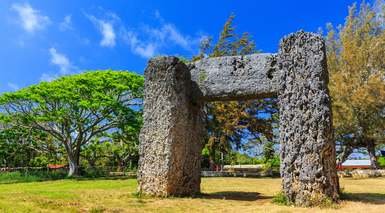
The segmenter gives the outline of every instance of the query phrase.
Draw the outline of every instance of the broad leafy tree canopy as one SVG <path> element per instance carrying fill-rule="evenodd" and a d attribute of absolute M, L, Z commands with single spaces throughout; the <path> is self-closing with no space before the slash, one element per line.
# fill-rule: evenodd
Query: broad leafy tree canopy
<path fill-rule="evenodd" d="M 129 72 L 108 70 L 106 71 L 100 71 L 86 72 L 78 75 L 66 76 L 50 82 L 44 82 L 22 89 L 18 91 L 4 94 L 0 97 L 0 106 L 1 118 L 4 122 L 26 128 L 34 128 L 42 131 L 52 136 L 57 140 L 63 143 L 68 155 L 71 170 L 71 162 L 74 163 L 73 168 L 75 170 L 79 163 L 79 157 L 82 146 L 86 144 L 94 137 L 113 131 L 120 131 L 132 128 L 139 129 L 141 122 L 141 100 L 143 92 L 143 86 L 144 80 L 142 76 Z"/>

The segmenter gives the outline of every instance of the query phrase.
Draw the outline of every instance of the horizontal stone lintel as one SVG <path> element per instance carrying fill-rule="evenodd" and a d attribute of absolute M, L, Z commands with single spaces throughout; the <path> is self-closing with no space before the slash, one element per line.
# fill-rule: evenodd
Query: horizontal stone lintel
<path fill-rule="evenodd" d="M 200 60 L 189 65 L 192 80 L 197 88 L 197 95 L 200 100 L 209 101 L 243 100 L 250 99 L 256 99 L 272 97 L 276 97 L 278 92 L 279 70 L 277 66 L 276 55 L 274 54 L 251 54 L 253 55 L 237 56 L 229 56 L 213 58 L 208 58 Z"/>

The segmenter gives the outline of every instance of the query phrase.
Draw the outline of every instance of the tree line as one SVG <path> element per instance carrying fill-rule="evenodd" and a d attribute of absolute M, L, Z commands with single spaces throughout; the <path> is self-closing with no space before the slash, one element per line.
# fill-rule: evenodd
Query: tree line
<path fill-rule="evenodd" d="M 69 168 L 68 176 L 79 175 L 81 167 L 96 168 L 102 166 L 113 166 L 122 169 L 137 167 L 138 158 L 138 137 L 142 122 L 143 76 L 130 72 L 105 70 L 103 71 L 90 71 L 75 75 L 61 77 L 51 82 L 42 82 L 14 92 L 3 93 L 0 97 L 0 167 L 43 166 L 50 164 L 66 164 Z M 377 1 L 376 7 L 364 2 L 358 8 L 355 4 L 349 8 L 349 14 L 344 24 L 336 27 L 328 23 L 326 36 L 329 75 L 329 88 L 332 98 L 335 138 L 339 148 L 338 161 L 342 162 L 357 148 L 367 148 L 373 167 L 378 167 L 376 149 L 385 144 L 385 21 L 382 1 Z M 204 166 L 213 168 L 216 164 L 233 162 L 246 156 L 233 153 L 240 150 L 245 152 L 251 148 L 262 146 L 264 163 L 276 158 L 277 143 L 278 115 L 277 98 L 268 98 L 259 100 L 245 101 L 211 102 L 206 104 L 204 108 L 206 125 L 205 147 L 202 153 Z M 247 33 L 238 34 L 233 23 L 235 16 L 231 14 L 215 43 L 213 37 L 202 40 L 199 54 L 193 57 L 192 61 L 213 57 L 251 54 L 259 52 L 252 37 Z"/>

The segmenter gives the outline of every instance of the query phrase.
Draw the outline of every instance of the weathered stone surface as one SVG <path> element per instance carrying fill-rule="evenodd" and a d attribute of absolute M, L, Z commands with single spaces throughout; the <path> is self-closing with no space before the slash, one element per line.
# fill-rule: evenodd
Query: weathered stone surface
<path fill-rule="evenodd" d="M 320 203 L 325 199 L 337 200 L 339 187 L 336 169 L 335 145 L 333 139 L 330 99 L 327 86 L 328 78 L 324 40 L 320 36 L 309 33 L 299 32 L 290 35 L 282 40 L 278 55 L 261 54 L 204 59 L 187 66 L 174 57 L 163 57 L 152 59 L 145 72 L 144 126 L 140 136 L 140 155 L 138 179 L 140 191 L 146 194 L 163 196 L 174 195 L 192 195 L 200 191 L 200 157 L 204 132 L 202 123 L 201 110 L 203 101 L 224 100 L 239 100 L 269 97 L 278 95 L 280 111 L 281 175 L 283 179 L 282 184 L 285 195 L 295 204 L 307 206 Z"/>
<path fill-rule="evenodd" d="M 277 70 L 275 54 L 253 54 L 252 55 L 240 56 L 229 56 L 203 59 L 190 65 L 192 80 L 199 86 L 198 96 L 202 99 L 207 101 L 222 100 L 239 100 L 263 98 L 276 96 L 278 89 L 278 83 L 279 75 Z"/>
<path fill-rule="evenodd" d="M 200 163 L 201 151 L 203 143 L 203 126 L 200 119 L 201 106 L 193 100 L 192 89 L 193 84 L 188 67 L 184 64 L 174 57 L 160 57 L 151 60 L 145 72 L 144 124 L 140 136 L 140 156 L 138 177 L 139 183 L 139 191 L 146 194 L 161 196 L 175 195 L 173 196 L 190 195 L 200 192 Z"/>
<path fill-rule="evenodd" d="M 316 204 L 325 199 L 338 200 L 339 185 L 336 170 L 335 144 L 333 140 L 332 125 L 331 102 L 327 86 L 328 82 L 328 76 L 324 40 L 319 36 L 311 33 L 299 32 L 285 37 L 282 41 L 280 47 L 280 51 L 277 58 L 279 66 L 281 70 L 279 94 L 279 100 L 280 108 L 279 112 L 280 118 L 281 170 L 283 189 L 286 196 L 293 202 L 298 205 L 308 206 Z"/>

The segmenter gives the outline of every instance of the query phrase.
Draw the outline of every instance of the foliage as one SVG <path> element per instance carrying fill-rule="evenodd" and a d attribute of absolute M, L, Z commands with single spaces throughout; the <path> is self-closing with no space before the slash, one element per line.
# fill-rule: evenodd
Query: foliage
<path fill-rule="evenodd" d="M 138 135 L 130 133 L 128 137 L 122 136 L 127 133 L 126 130 L 131 128 L 135 131 L 139 131 L 141 123 L 141 114 L 140 109 L 143 87 L 143 77 L 133 73 L 113 71 L 102 71 L 86 72 L 81 74 L 62 77 L 51 82 L 44 82 L 22 89 L 18 91 L 4 94 L 0 96 L 0 104 L 1 120 L 5 123 L 25 129 L 32 129 L 45 134 L 61 144 L 64 148 L 67 156 L 70 169 L 69 176 L 78 174 L 78 169 L 80 161 L 80 155 L 81 151 L 90 141 L 107 133 L 118 137 L 122 140 L 129 139 L 136 141 L 138 140 L 130 136 Z M 125 141 L 128 143 L 133 141 Z"/>
<path fill-rule="evenodd" d="M 379 167 L 385 168 L 383 167 L 385 167 L 385 157 L 379 157 L 378 159 L 378 163 Z"/>
<path fill-rule="evenodd" d="M 274 145 L 274 143 L 270 141 L 266 142 L 263 146 L 263 155 L 265 162 L 266 162 L 274 158 L 275 154 Z"/>
<path fill-rule="evenodd" d="M 230 153 L 233 148 L 241 149 L 242 145 L 242 138 L 251 137 L 257 138 L 263 135 L 271 140 L 273 135 L 272 126 L 273 116 L 260 117 L 261 114 L 272 114 L 277 112 L 276 99 L 266 99 L 265 100 L 214 102 L 206 104 L 206 112 L 207 140 L 206 138 L 207 147 L 210 152 L 210 161 L 213 165 L 217 158 L 216 151 L 225 154 Z M 207 57 L 212 57 L 229 56 L 250 54 L 259 52 L 255 49 L 255 44 L 248 33 L 244 33 L 240 36 L 236 33 L 233 25 L 234 15 L 231 15 L 225 24 L 216 44 L 212 45 L 212 38 L 208 38 L 202 41 L 200 54 L 192 59 L 197 60 Z"/>
<path fill-rule="evenodd" d="M 272 201 L 274 204 L 283 205 L 292 205 L 292 203 L 291 203 L 283 192 L 280 192 L 275 195 L 274 196 L 272 200 Z"/>
<path fill-rule="evenodd" d="M 226 155 L 225 162 L 226 164 L 233 165 L 247 165 L 264 164 L 263 159 L 258 158 L 254 157 L 250 157 L 249 155 L 243 153 L 243 154 L 236 151 L 233 151 Z"/>
<path fill-rule="evenodd" d="M 59 171 L 48 171 L 45 169 L 43 170 L 37 170 L 31 171 L 25 170 L 21 171 L 9 172 L 4 172 L 0 173 L 0 184 L 9 183 L 33 182 L 42 181 L 53 180 L 62 179 L 66 177 L 66 173 L 63 170 Z"/>
<path fill-rule="evenodd" d="M 384 143 L 385 133 L 385 60 L 385 31 L 378 18 L 383 11 L 378 12 L 364 1 L 358 9 L 355 4 L 349 8 L 349 14 L 344 25 L 340 27 L 336 30 L 332 25 L 328 25 L 327 45 L 328 63 L 330 75 L 330 82 L 329 86 L 332 99 L 332 104 L 334 120 L 334 126 L 337 140 L 342 143 L 344 147 L 367 147 L 374 167 L 376 159 L 374 145 Z"/>
<path fill-rule="evenodd" d="M 42 155 L 38 155 L 38 156 L 32 159 L 31 158 L 30 164 L 31 166 L 36 167 L 45 167 L 50 163 L 48 158 L 46 156 Z"/>
<path fill-rule="evenodd" d="M 267 159 L 263 159 L 264 164 L 264 168 L 265 170 L 274 169 L 279 169 L 280 165 L 280 159 L 279 155 L 275 155 L 271 158 Z"/>
<path fill-rule="evenodd" d="M 60 151 L 58 145 L 53 141 L 51 137 L 43 132 L 33 128 L 23 128 L 19 126 L 14 125 L 4 124 L 0 130 L 0 167 L 13 167 L 36 166 L 41 166 L 43 162 L 42 161 L 44 158 L 46 162 L 45 166 L 49 163 L 56 163 L 61 160 L 59 160 L 58 152 Z"/>
<path fill-rule="evenodd" d="M 235 17 L 234 15 L 231 15 L 226 22 L 221 32 L 217 43 L 213 47 L 212 43 L 212 39 L 210 36 L 202 41 L 200 47 L 200 54 L 192 59 L 195 61 L 207 57 L 215 57 L 226 56 L 243 55 L 250 54 L 258 52 L 255 48 L 256 48 L 255 43 L 247 32 L 244 33 L 240 36 L 235 33 L 235 29 L 233 25 L 233 21 Z"/>

